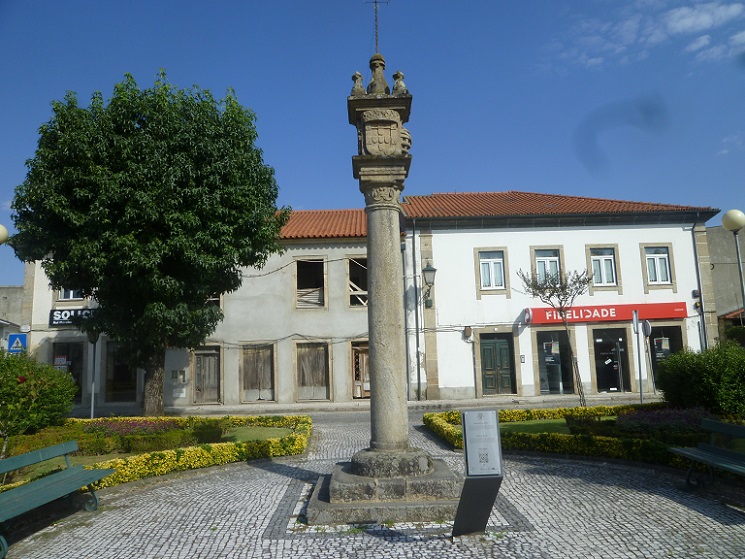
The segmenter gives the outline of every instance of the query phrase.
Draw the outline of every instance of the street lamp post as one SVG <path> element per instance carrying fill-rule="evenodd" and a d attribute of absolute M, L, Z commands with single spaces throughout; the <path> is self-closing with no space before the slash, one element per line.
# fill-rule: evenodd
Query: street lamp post
<path fill-rule="evenodd" d="M 743 281 L 743 273 L 742 260 L 740 252 L 738 233 L 745 225 L 745 214 L 741 211 L 737 209 L 731 209 L 724 214 L 722 218 L 722 226 L 733 233 L 735 240 L 736 254 L 739 273 L 739 278 L 741 293 L 741 300 L 743 307 L 740 317 L 741 327 L 743 324 L 743 314 L 745 314 L 745 284 Z"/>
<path fill-rule="evenodd" d="M 99 337 L 99 333 L 90 329 L 87 333 L 88 340 L 93 346 L 93 352 L 91 380 L 91 397 L 90 418 L 93 419 L 94 417 L 95 395 L 95 384 L 96 362 L 96 350 L 97 344 Z"/>

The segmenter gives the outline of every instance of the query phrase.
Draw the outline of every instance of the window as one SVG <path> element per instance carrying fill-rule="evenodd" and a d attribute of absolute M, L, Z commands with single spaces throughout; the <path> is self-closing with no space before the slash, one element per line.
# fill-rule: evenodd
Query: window
<path fill-rule="evenodd" d="M 322 259 L 315 260 L 300 260 L 296 261 L 296 307 L 305 309 L 320 308 L 325 307 L 325 265 Z"/>
<path fill-rule="evenodd" d="M 362 342 L 351 342 L 352 354 L 352 362 L 353 368 L 352 372 L 353 388 L 353 398 L 357 399 L 370 397 L 369 353 L 369 345 L 367 341 Z"/>
<path fill-rule="evenodd" d="M 537 249 L 535 252 L 535 257 L 536 275 L 539 282 L 542 283 L 546 281 L 550 278 L 558 278 L 560 273 L 560 254 L 558 249 Z"/>
<path fill-rule="evenodd" d="M 592 271 L 592 281 L 594 286 L 613 286 L 617 284 L 615 260 L 615 252 L 613 248 L 590 248 Z"/>
<path fill-rule="evenodd" d="M 366 307 L 368 303 L 367 280 L 367 258 L 348 258 L 348 265 L 349 291 L 349 305 L 355 307 Z"/>
<path fill-rule="evenodd" d="M 511 298 L 509 279 L 509 268 L 508 249 L 503 246 L 482 246 L 473 248 L 474 283 L 476 292 L 476 298 L 480 300 L 483 297 L 495 296 L 507 298 Z"/>
<path fill-rule="evenodd" d="M 58 300 L 82 300 L 83 298 L 82 290 L 78 289 L 70 290 L 72 289 L 60 289 L 58 296 Z"/>
<path fill-rule="evenodd" d="M 644 251 L 646 260 L 647 280 L 648 284 L 672 284 L 671 269 L 669 255 L 669 249 L 666 247 L 645 247 Z"/>
<path fill-rule="evenodd" d="M 81 402 L 83 382 L 84 362 L 84 343 L 73 343 L 57 342 L 53 344 L 53 365 L 56 369 L 69 372 L 71 375 L 78 389 L 74 399 L 77 403 Z"/>
<path fill-rule="evenodd" d="M 481 289 L 505 289 L 504 256 L 504 251 L 481 251 L 478 253 L 480 268 L 480 285 Z"/>

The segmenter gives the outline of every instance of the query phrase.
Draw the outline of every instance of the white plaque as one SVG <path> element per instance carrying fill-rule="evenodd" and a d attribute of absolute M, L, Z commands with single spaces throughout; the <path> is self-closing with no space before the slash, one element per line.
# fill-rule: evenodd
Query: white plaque
<path fill-rule="evenodd" d="M 498 415 L 496 410 L 471 410 L 462 412 L 462 422 L 467 476 L 502 476 L 502 456 L 498 422 Z"/>
<path fill-rule="evenodd" d="M 186 388 L 175 388 L 177 389 L 173 389 L 173 398 L 185 398 L 186 396 Z"/>

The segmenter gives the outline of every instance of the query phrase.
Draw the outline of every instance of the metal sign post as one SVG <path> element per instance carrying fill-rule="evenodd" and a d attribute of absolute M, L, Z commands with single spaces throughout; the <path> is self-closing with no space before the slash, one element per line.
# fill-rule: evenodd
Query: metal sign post
<path fill-rule="evenodd" d="M 643 395 L 642 372 L 642 354 L 639 335 L 640 333 L 638 311 L 634 309 L 632 318 L 633 322 L 633 330 L 636 337 L 636 341 L 638 361 L 638 376 L 639 382 L 640 400 L 640 404 L 643 404 Z"/>
<path fill-rule="evenodd" d="M 651 378 L 652 386 L 654 394 L 656 394 L 656 383 L 655 379 L 654 370 L 649 349 L 649 337 L 651 336 L 652 328 L 651 324 L 649 320 L 645 320 L 642 324 L 642 333 L 645 339 L 645 349 L 648 359 L 645 360 L 645 362 L 648 366 L 649 375 Z"/>
<path fill-rule="evenodd" d="M 463 410 L 462 422 L 465 459 L 466 457 L 466 478 L 457 510 L 452 533 L 453 537 L 476 533 L 484 533 L 503 478 L 502 453 L 499 434 L 498 415 L 497 410 Z"/>
<path fill-rule="evenodd" d="M 94 331 L 88 331 L 87 336 L 89 341 L 93 346 L 92 370 L 91 373 L 91 391 L 90 414 L 90 418 L 93 419 L 95 415 L 94 416 L 95 398 L 95 385 L 96 363 L 96 348 L 99 337 L 99 333 Z"/>

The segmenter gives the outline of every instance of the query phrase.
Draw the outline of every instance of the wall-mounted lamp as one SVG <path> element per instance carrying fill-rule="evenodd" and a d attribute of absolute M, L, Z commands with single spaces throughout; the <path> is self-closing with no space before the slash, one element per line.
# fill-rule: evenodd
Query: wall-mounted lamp
<path fill-rule="evenodd" d="M 433 286 L 435 281 L 435 277 L 437 269 L 432 266 L 430 262 L 422 270 L 423 281 L 427 287 L 426 293 L 424 294 L 425 304 L 425 308 L 432 308 L 431 290 Z"/>

